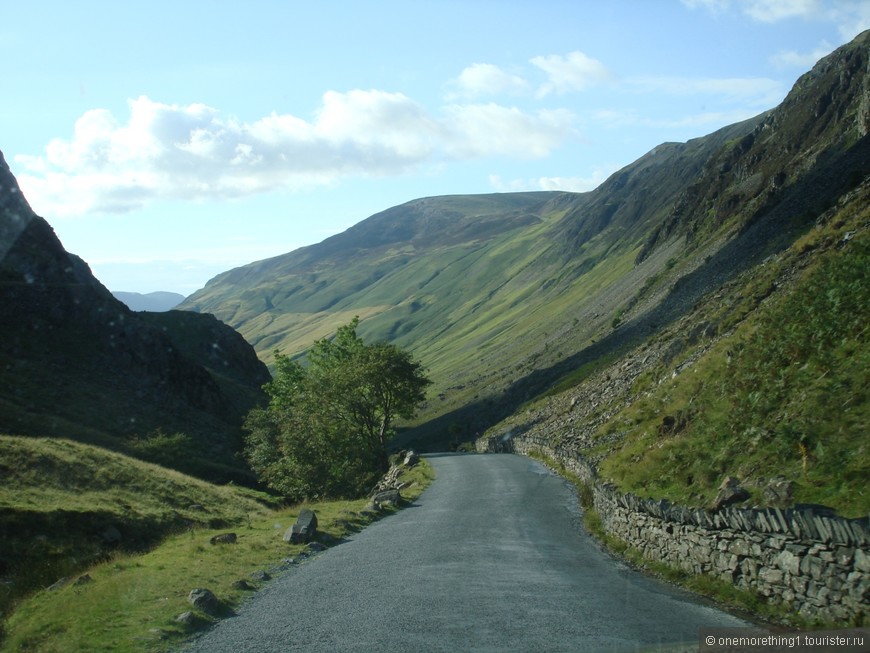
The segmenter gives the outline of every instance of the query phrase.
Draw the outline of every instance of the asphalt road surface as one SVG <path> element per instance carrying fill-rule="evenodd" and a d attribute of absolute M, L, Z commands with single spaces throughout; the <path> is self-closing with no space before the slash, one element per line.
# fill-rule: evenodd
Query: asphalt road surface
<path fill-rule="evenodd" d="M 740 627 L 748 624 L 698 601 L 682 591 L 646 577 L 613 560 L 582 530 L 576 497 L 567 483 L 538 463 L 517 455 L 469 455 L 428 456 L 438 478 L 414 504 L 376 523 L 349 539 L 281 575 L 244 605 L 235 616 L 227 618 L 184 650 L 189 653 L 354 652 L 375 653 L 449 651 L 574 652 L 672 650 L 697 650 L 699 627 Z"/>

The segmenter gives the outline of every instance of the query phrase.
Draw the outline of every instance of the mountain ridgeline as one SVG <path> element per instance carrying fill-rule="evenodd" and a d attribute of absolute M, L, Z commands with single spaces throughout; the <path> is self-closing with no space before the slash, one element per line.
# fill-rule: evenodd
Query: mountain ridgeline
<path fill-rule="evenodd" d="M 170 310 L 174 308 L 184 300 L 184 296 L 178 293 L 166 292 L 153 292 L 145 294 L 135 292 L 113 291 L 113 296 L 134 311 L 141 311 L 162 312 Z"/>
<path fill-rule="evenodd" d="M 238 330 L 268 363 L 274 350 L 302 356 L 309 345 L 355 315 L 361 318 L 359 331 L 366 339 L 390 341 L 412 350 L 429 368 L 434 387 L 421 419 L 403 441 L 434 448 L 469 439 L 511 413 L 527 400 L 568 383 L 586 368 L 612 360 L 692 311 L 702 297 L 790 246 L 845 194 L 865 182 L 870 171 L 870 76 L 868 72 L 869 32 L 826 57 L 799 79 L 781 105 L 758 116 L 685 143 L 665 143 L 619 171 L 591 193 L 540 192 L 422 198 L 388 209 L 321 243 L 226 272 L 189 297 L 179 308 L 211 313 Z"/>
<path fill-rule="evenodd" d="M 242 417 L 260 397 L 260 388 L 269 378 L 268 371 L 240 335 L 211 316 L 185 312 L 133 313 L 96 280 L 83 260 L 65 251 L 48 223 L 32 211 L 0 154 L 0 304 L 4 309 L 0 327 L 0 432 L 15 435 L 50 436 L 75 439 L 160 462 L 210 479 L 254 481 L 236 455 L 240 446 Z"/>

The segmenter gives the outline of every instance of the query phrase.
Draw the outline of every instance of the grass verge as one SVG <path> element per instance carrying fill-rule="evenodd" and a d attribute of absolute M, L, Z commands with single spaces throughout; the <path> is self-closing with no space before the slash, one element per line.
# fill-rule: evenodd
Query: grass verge
<path fill-rule="evenodd" d="M 348 501 L 313 502 L 275 510 L 252 510 L 235 523 L 221 528 L 201 526 L 168 536 L 146 554 L 116 552 L 107 559 L 76 573 L 77 577 L 57 588 L 41 590 L 20 603 L 6 621 L 6 637 L 0 646 L 1 652 L 67 653 L 71 651 L 107 652 L 112 651 L 156 653 L 175 650 L 189 637 L 229 614 L 269 579 L 256 581 L 252 573 L 265 570 L 271 576 L 305 559 L 305 545 L 287 545 L 281 537 L 303 508 L 314 510 L 318 517 L 318 540 L 327 546 L 364 527 L 390 510 L 378 514 L 365 510 L 367 499 Z M 433 469 L 423 460 L 400 478 L 408 486 L 401 491 L 405 499 L 412 502 L 434 478 Z M 193 609 L 187 598 L 193 588 L 209 588 L 220 600 L 220 609 L 215 616 Z M 211 544 L 211 537 L 228 532 L 236 533 L 235 544 Z M 191 610 L 194 618 L 188 625 L 176 621 L 177 616 Z"/>

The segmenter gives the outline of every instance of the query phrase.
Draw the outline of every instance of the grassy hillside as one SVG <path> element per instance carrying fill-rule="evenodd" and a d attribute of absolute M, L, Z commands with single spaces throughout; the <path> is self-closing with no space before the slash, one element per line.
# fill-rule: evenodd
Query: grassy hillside
<path fill-rule="evenodd" d="M 170 533 L 194 526 L 221 526 L 241 523 L 253 514 L 265 514 L 264 495 L 231 486 L 220 487 L 164 468 L 90 445 L 67 440 L 0 435 L 0 473 L 3 479 L 0 489 L 0 570 L 5 581 L 0 586 L 0 612 L 6 614 L 14 600 L 34 590 L 49 586 L 60 578 L 78 573 L 84 566 L 111 555 L 116 551 L 137 551 L 149 548 Z"/>
<path fill-rule="evenodd" d="M 870 262 L 870 195 L 866 187 L 842 207 L 825 215 L 817 228 L 795 243 L 784 255 L 748 275 L 743 285 L 708 305 L 705 320 L 726 321 L 738 302 L 752 296 L 765 299 L 727 335 L 714 343 L 676 377 L 664 366 L 650 370 L 636 382 L 633 391 L 639 398 L 601 425 L 597 438 L 609 452 L 601 463 L 601 473 L 628 491 L 685 503 L 710 504 L 724 476 L 738 476 L 752 493 L 751 505 L 765 501 L 764 491 L 771 478 L 784 478 L 793 484 L 792 497 L 795 502 L 828 504 L 847 516 L 862 517 L 870 513 L 870 495 L 865 482 L 870 476 L 870 441 L 867 434 L 870 414 L 870 288 L 866 283 Z M 612 449 L 615 434 L 620 444 Z"/>
<path fill-rule="evenodd" d="M 367 500 L 323 502 L 282 508 L 269 496 L 234 486 L 219 486 L 92 446 L 65 440 L 0 436 L 2 486 L 0 494 L 0 652 L 27 651 L 66 653 L 73 651 L 175 651 L 183 640 L 222 616 L 226 616 L 265 581 L 250 578 L 253 571 L 281 567 L 283 559 L 299 555 L 305 546 L 285 544 L 281 537 L 304 506 L 316 511 L 323 540 L 327 544 L 369 523 L 376 516 L 363 510 Z M 194 587 L 209 587 L 220 599 L 223 611 L 217 617 L 195 610 L 195 621 L 188 626 L 174 621 L 179 614 L 192 609 L 186 598 Z M 432 479 L 431 468 L 423 462 L 402 477 L 412 486 L 402 491 L 406 498 L 415 498 Z M 211 545 L 211 536 L 231 531 L 237 534 L 237 544 Z M 233 585 L 242 579 L 249 584 L 248 588 Z"/>
<path fill-rule="evenodd" d="M 652 290 L 648 279 L 664 270 L 676 250 L 673 244 L 659 248 L 638 265 L 634 262 L 648 235 L 650 222 L 660 221 L 688 180 L 702 170 L 705 161 L 728 140 L 753 129 L 757 121 L 748 121 L 687 144 L 668 144 L 621 171 L 592 194 L 530 193 L 425 198 L 389 209 L 320 244 L 224 273 L 192 296 L 179 308 L 213 313 L 244 334 L 267 363 L 276 347 L 290 354 L 302 354 L 315 338 L 324 336 L 355 315 L 361 316 L 360 334 L 368 340 L 388 340 L 409 349 L 427 365 L 434 383 L 423 419 L 446 415 L 478 401 L 497 400 L 517 378 L 552 365 L 610 331 L 615 313 L 625 311 L 641 289 Z M 434 429 L 443 433 L 448 427 L 466 440 L 487 420 L 491 407 L 477 405 L 478 424 L 461 415 Z"/>
<path fill-rule="evenodd" d="M 870 472 L 870 455 L 867 425 L 870 421 L 870 294 L 866 281 L 870 260 L 870 185 L 868 180 L 819 217 L 811 229 L 784 251 L 747 270 L 709 293 L 679 320 L 609 360 L 596 359 L 565 377 L 562 390 L 536 399 L 486 433 L 487 437 L 507 438 L 520 434 L 544 439 L 595 464 L 601 477 L 624 491 L 702 508 L 711 505 L 725 476 L 734 476 L 751 494 L 745 505 L 789 506 L 799 502 L 830 506 L 846 517 L 865 517 L 870 511 L 870 495 L 865 484 Z M 785 492 L 770 492 L 774 484 Z"/>

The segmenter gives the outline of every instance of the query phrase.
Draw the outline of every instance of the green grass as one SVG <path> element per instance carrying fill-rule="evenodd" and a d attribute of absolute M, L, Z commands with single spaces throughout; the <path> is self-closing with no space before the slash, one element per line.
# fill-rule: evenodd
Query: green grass
<path fill-rule="evenodd" d="M 385 339 L 412 351 L 427 367 L 434 384 L 416 425 L 489 396 L 496 396 L 519 376 L 554 364 L 610 330 L 608 318 L 592 319 L 595 312 L 611 313 L 630 300 L 644 280 L 649 265 L 636 272 L 634 264 L 638 247 L 631 243 L 613 244 L 621 232 L 606 229 L 567 254 L 564 239 L 556 236 L 568 208 L 546 205 L 547 196 L 507 196 L 475 196 L 435 198 L 424 212 L 401 206 L 387 211 L 399 213 L 425 236 L 394 243 L 381 243 L 382 233 L 361 254 L 360 238 L 339 257 L 329 243 L 270 262 L 270 266 L 237 270 L 193 296 L 188 305 L 212 312 L 241 332 L 268 364 L 276 347 L 291 356 L 303 353 L 317 337 L 325 336 L 354 315 L 361 316 L 360 335 L 369 342 Z M 429 235 L 416 221 L 432 220 L 430 211 L 449 213 L 456 228 Z M 247 285 L 241 294 L 223 282 L 230 279 Z M 357 228 L 363 236 L 369 227 L 364 221 Z"/>
<path fill-rule="evenodd" d="M 140 551 L 155 545 L 163 537 L 184 528 L 230 525 L 266 513 L 271 499 L 265 494 L 234 486 L 216 486 L 189 476 L 97 447 L 73 441 L 0 435 L 0 534 L 0 554 L 7 583 L 0 584 L 0 614 L 5 615 L 22 596 L 51 584 L 59 578 L 75 574 L 88 565 L 100 560 L 113 551 Z M 100 541 L 100 537 L 110 526 L 121 533 L 121 542 L 111 547 Z"/>
<path fill-rule="evenodd" d="M 39 588 L 5 603 L 5 636 L 0 651 L 39 651 L 43 653 L 78 651 L 168 651 L 177 648 L 183 640 L 216 618 L 199 612 L 192 627 L 174 622 L 177 615 L 192 609 L 186 600 L 190 589 L 209 587 L 222 602 L 224 616 L 231 614 L 252 591 L 233 588 L 234 581 L 246 580 L 253 586 L 263 585 L 249 578 L 252 572 L 277 566 L 285 558 L 299 555 L 304 546 L 284 543 L 281 537 L 303 507 L 317 512 L 321 540 L 327 543 L 364 527 L 378 516 L 363 510 L 368 500 L 318 502 L 277 509 L 263 504 L 264 495 L 232 486 L 220 487 L 79 443 L 2 436 L 4 474 L 16 468 L 12 484 L 4 483 L 0 501 L 1 513 L 29 519 L 39 515 L 48 530 L 98 515 L 109 519 L 126 535 L 137 524 L 150 526 L 152 539 L 143 550 L 84 550 L 84 539 L 46 540 L 44 554 L 56 553 L 67 565 L 55 563 Z M 423 461 L 401 478 L 411 485 L 401 492 L 408 501 L 417 497 L 435 476 L 430 466 Z M 237 533 L 237 544 L 212 545 L 209 538 L 224 531 Z M 62 574 L 73 581 L 57 590 L 44 589 Z M 70 562 L 77 556 L 90 559 L 83 565 Z M 87 574 L 91 582 L 76 584 L 74 580 Z M 41 561 L 33 558 L 23 562 L 36 567 Z M 32 548 L 41 540 L 26 538 Z M 203 509 L 190 509 L 191 504 L 200 504 Z M 88 537 L 93 538 L 93 529 L 86 529 Z"/>
<path fill-rule="evenodd" d="M 868 217 L 866 208 L 847 220 L 842 218 L 801 239 L 783 259 L 756 271 L 752 280 L 727 306 L 720 307 L 719 319 L 732 321 L 737 329 L 676 378 L 668 378 L 664 368 L 645 374 L 634 390 L 640 397 L 601 427 L 600 435 L 624 433 L 623 444 L 601 463 L 601 474 L 624 490 L 690 505 L 709 505 L 725 475 L 738 476 L 752 493 L 751 504 L 760 505 L 765 479 L 782 475 L 794 482 L 794 501 L 830 505 L 846 516 L 865 516 L 870 508 L 870 495 L 865 482 L 870 473 L 870 451 L 865 429 L 870 420 L 870 335 L 868 328 L 870 292 L 865 274 L 870 267 L 870 235 L 854 228 Z M 776 276 L 810 250 L 825 247 L 786 291 L 770 295 Z M 834 247 L 848 232 L 853 234 L 845 247 Z"/>

